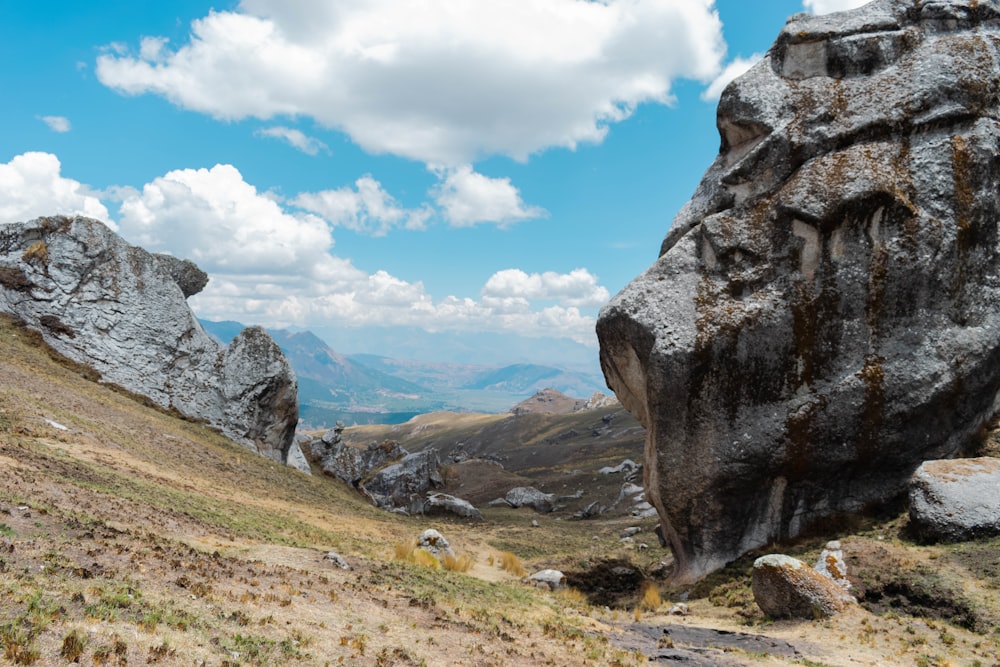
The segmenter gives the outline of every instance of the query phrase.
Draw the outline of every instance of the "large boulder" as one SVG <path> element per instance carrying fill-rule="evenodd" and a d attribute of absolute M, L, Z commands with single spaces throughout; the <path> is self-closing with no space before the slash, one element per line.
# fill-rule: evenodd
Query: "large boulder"
<path fill-rule="evenodd" d="M 938 541 L 959 541 L 1000 535 L 1000 458 L 983 458 L 935 461 L 926 462 L 919 467 L 911 480 L 909 493 L 911 526 L 923 539 Z"/>
<path fill-rule="evenodd" d="M 420 452 L 407 454 L 397 462 L 382 467 L 360 483 L 359 488 L 376 506 L 385 509 L 408 509 L 412 506 L 421 512 L 427 492 L 444 485 L 444 481 L 440 473 L 440 462 L 438 451 L 433 448 L 428 448 Z"/>
<path fill-rule="evenodd" d="M 905 495 L 908 480 L 919 463 L 959 453 L 995 408 L 1000 379 L 1000 260 L 998 241 L 1000 166 L 999 4 L 994 0 L 877 0 L 848 13 L 792 17 L 762 61 L 724 90 L 718 109 L 721 152 L 664 239 L 659 259 L 606 306 L 598 321 L 602 365 L 608 384 L 648 431 L 643 471 L 649 500 L 657 509 L 676 560 L 678 581 L 693 580 L 764 544 L 794 536 L 831 514 L 864 512 Z"/>
<path fill-rule="evenodd" d="M 191 263 L 153 254 L 127 243 L 101 222 L 84 218 L 53 217 L 0 225 L 0 309 L 17 317 L 40 332 L 46 343 L 64 356 L 95 369 L 104 382 L 116 384 L 165 408 L 172 408 L 189 417 L 205 421 L 235 441 L 279 462 L 285 460 L 298 418 L 297 384 L 293 371 L 281 351 L 264 331 L 255 327 L 243 330 L 225 350 L 205 333 L 184 299 L 205 285 L 206 276 Z"/>
<path fill-rule="evenodd" d="M 755 601 L 764 613 L 775 618 L 787 617 L 812 619 L 832 616 L 845 610 L 855 602 L 854 598 L 833 580 L 798 560 L 781 554 L 771 554 L 757 559 L 754 564 L 752 578 L 752 591 Z"/>

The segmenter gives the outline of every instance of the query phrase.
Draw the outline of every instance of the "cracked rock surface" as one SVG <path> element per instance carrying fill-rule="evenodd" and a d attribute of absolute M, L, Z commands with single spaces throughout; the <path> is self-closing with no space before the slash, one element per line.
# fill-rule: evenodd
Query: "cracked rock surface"
<path fill-rule="evenodd" d="M 659 259 L 604 307 L 598 322 L 602 366 L 609 385 L 648 431 L 643 480 L 676 559 L 675 580 L 692 581 L 757 547 L 796 535 L 830 517 L 867 511 L 904 496 L 908 479 L 923 460 L 951 457 L 968 446 L 976 430 L 995 411 L 1000 379 L 1000 292 L 998 238 L 1000 171 L 1000 3 L 992 1 L 877 0 L 847 13 L 793 16 L 762 61 L 726 89 L 718 106 L 720 153 L 666 235 Z"/>
<path fill-rule="evenodd" d="M 206 334 L 185 301 L 205 285 L 208 277 L 191 262 L 151 253 L 127 243 L 101 222 L 84 218 L 50 217 L 27 222 L 0 225 L 0 309 L 13 314 L 41 333 L 46 343 L 64 356 L 95 369 L 104 382 L 116 384 L 157 404 L 210 424 L 228 437 L 275 461 L 285 461 L 298 418 L 297 383 L 292 369 L 278 347 L 260 327 L 244 329 L 225 350 Z"/>

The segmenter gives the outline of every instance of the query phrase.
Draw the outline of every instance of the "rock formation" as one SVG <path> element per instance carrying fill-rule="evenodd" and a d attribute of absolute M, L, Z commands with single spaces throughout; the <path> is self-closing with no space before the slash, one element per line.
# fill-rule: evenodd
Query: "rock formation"
<path fill-rule="evenodd" d="M 194 264 L 129 245 L 101 222 L 84 218 L 52 217 L 21 223 L 0 225 L 0 310 L 13 314 L 41 333 L 46 343 L 66 357 L 96 369 L 104 382 L 116 384 L 157 404 L 210 424 L 228 437 L 276 461 L 284 461 L 292 440 L 298 417 L 296 378 L 280 349 L 261 328 L 252 327 L 242 331 L 225 351 L 205 333 L 184 299 L 205 285 L 207 278 Z"/>
<path fill-rule="evenodd" d="M 971 459 L 928 461 L 920 466 L 911 480 L 909 493 L 911 526 L 918 535 L 926 540 L 959 541 L 1000 535 L 1000 459 L 984 457 Z"/>
<path fill-rule="evenodd" d="M 855 602 L 854 598 L 833 580 L 798 560 L 785 555 L 771 554 L 757 559 L 753 565 L 752 590 L 755 601 L 764 613 L 771 617 L 778 618 L 790 617 L 812 619 L 831 616 L 846 609 Z"/>
<path fill-rule="evenodd" d="M 876 0 L 856 10 L 823 16 L 796 15 L 789 21 L 764 59 L 724 91 L 717 110 L 722 149 L 691 199 L 679 212 L 662 245 L 659 259 L 611 301 L 598 320 L 602 365 L 608 384 L 648 431 L 644 473 L 649 500 L 657 507 L 677 564 L 676 579 L 692 580 L 769 541 L 795 536 L 826 516 L 864 511 L 904 495 L 909 477 L 921 461 L 955 455 L 995 410 L 1000 377 L 1000 297 L 998 235 L 1000 216 L 1000 103 L 1000 2 L 981 0 Z"/>

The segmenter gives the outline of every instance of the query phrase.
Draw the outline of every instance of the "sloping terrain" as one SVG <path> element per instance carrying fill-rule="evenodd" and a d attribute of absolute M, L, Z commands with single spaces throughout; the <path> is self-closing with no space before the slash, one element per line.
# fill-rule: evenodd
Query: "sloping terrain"
<path fill-rule="evenodd" d="M 54 359 L 31 334 L 3 318 L 0 323 L 0 654 L 5 664 L 350 665 L 641 665 L 661 655 L 660 662 L 699 665 L 991 665 L 1000 661 L 996 644 L 997 541 L 950 547 L 918 547 L 907 541 L 899 521 L 845 530 L 841 537 L 859 582 L 890 611 L 878 617 L 861 608 L 826 622 L 769 621 L 756 612 L 748 595 L 747 562 L 738 563 L 692 590 L 671 590 L 655 577 L 666 554 L 655 547 L 640 549 L 654 522 L 641 522 L 637 544 L 621 544 L 618 534 L 631 520 L 570 521 L 525 510 L 489 509 L 482 524 L 402 516 L 376 511 L 345 486 L 274 464 L 202 427 L 95 383 L 88 370 Z M 652 577 L 667 603 L 687 594 L 691 615 L 672 618 L 651 599 L 641 608 L 636 587 L 622 589 L 611 608 L 589 604 L 583 592 L 553 593 L 528 587 L 497 564 L 517 556 L 528 570 L 557 566 L 584 584 L 608 581 L 608 562 L 629 564 L 639 582 Z M 396 552 L 430 525 L 443 531 L 458 553 L 474 560 L 468 572 L 444 571 L 395 559 Z M 540 449 L 553 434 L 543 428 L 507 425 L 510 442 L 525 436 Z M 820 540 L 785 546 L 791 554 L 815 560 Z M 328 550 L 338 551 L 354 568 L 345 572 L 323 559 Z M 428 439 L 441 438 L 444 426 L 427 425 Z M 935 608 L 914 618 L 918 598 Z M 533 473 L 527 450 L 523 475 Z"/>

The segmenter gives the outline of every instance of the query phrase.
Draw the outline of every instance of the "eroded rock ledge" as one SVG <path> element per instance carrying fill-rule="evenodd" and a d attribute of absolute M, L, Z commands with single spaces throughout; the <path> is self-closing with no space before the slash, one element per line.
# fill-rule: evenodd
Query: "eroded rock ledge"
<path fill-rule="evenodd" d="M 1000 3 L 993 1 L 878 0 L 854 11 L 818 17 L 798 14 L 787 24 L 763 60 L 725 90 L 717 111 L 722 150 L 692 197 L 676 217 L 655 264 L 617 295 L 598 318 L 602 365 L 610 387 L 649 431 L 644 466 L 648 498 L 657 508 L 676 560 L 676 579 L 693 580 L 766 543 L 796 535 L 827 518 L 843 513 L 860 513 L 901 497 L 915 468 L 924 460 L 950 457 L 968 446 L 979 426 L 996 411 L 1000 376 L 1000 261 L 998 238 L 1000 171 Z"/>
<path fill-rule="evenodd" d="M 205 333 L 184 299 L 203 289 L 208 277 L 191 262 L 154 254 L 130 245 L 99 221 L 83 218 L 50 217 L 22 223 L 0 225 L 0 308 L 40 331 L 46 343 L 65 356 L 95 369 L 105 382 L 117 384 L 166 408 L 174 408 L 185 415 L 208 422 L 228 437 L 276 461 L 285 461 L 298 419 L 296 376 L 279 348 L 261 328 L 246 328 L 225 350 Z"/>

